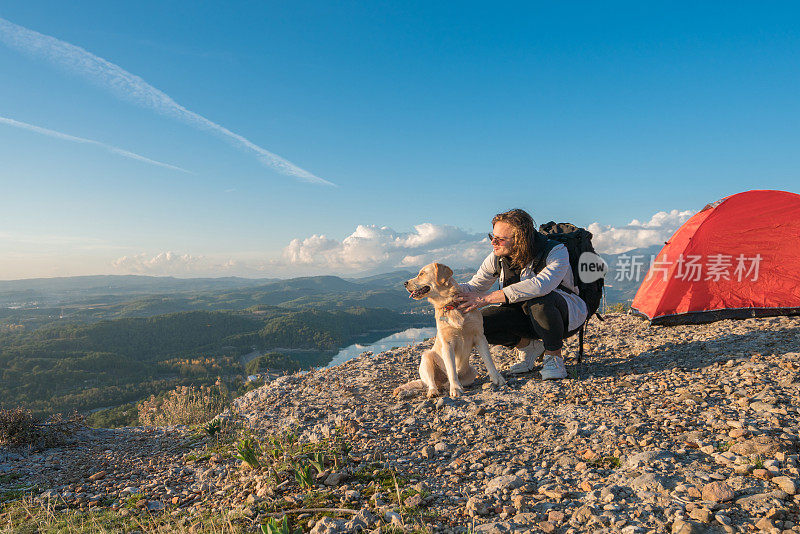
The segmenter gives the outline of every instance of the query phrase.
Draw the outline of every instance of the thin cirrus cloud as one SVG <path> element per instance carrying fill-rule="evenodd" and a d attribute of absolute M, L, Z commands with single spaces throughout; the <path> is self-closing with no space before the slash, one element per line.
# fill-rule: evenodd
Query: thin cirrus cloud
<path fill-rule="evenodd" d="M 154 87 L 141 78 L 102 58 L 74 45 L 29 29 L 0 18 L 0 42 L 31 56 L 43 59 L 65 70 L 77 74 L 122 99 L 164 115 L 176 118 L 195 127 L 215 133 L 238 147 L 254 154 L 264 164 L 283 174 L 305 182 L 333 186 L 334 184 L 303 169 L 283 158 L 257 145 L 246 138 L 180 105 L 168 95 Z"/>
<path fill-rule="evenodd" d="M 0 116 L 0 123 L 34 132 L 51 137 L 72 142 L 97 146 L 115 154 L 138 161 L 161 167 L 186 173 L 193 174 L 192 172 L 177 166 L 151 159 L 132 152 L 97 141 L 67 134 L 8 118 Z"/>

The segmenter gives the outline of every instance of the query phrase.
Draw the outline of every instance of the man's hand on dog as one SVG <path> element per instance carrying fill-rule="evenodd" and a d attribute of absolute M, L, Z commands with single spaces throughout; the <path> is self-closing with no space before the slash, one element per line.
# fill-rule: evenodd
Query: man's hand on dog
<path fill-rule="evenodd" d="M 458 303 L 457 308 L 460 311 L 465 313 L 491 304 L 499 304 L 507 302 L 505 294 L 501 289 L 488 294 L 470 293 L 460 293 L 453 299 Z"/>
<path fill-rule="evenodd" d="M 454 300 L 458 303 L 457 308 L 460 311 L 465 313 L 487 305 L 485 295 L 474 293 L 462 293 L 457 295 Z"/>

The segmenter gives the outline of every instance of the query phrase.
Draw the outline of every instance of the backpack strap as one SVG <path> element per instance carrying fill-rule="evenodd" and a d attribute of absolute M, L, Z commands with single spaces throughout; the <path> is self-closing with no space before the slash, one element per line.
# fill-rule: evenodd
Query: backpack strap
<path fill-rule="evenodd" d="M 500 257 L 496 256 L 494 256 L 493 265 L 494 270 L 493 275 L 496 278 L 501 276 L 502 270 L 502 264 L 500 260 Z"/>
<path fill-rule="evenodd" d="M 538 231 L 534 239 L 535 239 L 535 245 L 538 251 L 533 263 L 533 271 L 536 275 L 543 270 L 546 265 L 546 261 L 547 257 L 554 247 L 560 244 L 558 241 L 550 239 L 545 235 Z"/>

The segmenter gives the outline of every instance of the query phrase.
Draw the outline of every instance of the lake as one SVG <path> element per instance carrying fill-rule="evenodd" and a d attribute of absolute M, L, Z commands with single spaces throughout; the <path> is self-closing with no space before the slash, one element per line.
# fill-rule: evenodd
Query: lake
<path fill-rule="evenodd" d="M 368 344 L 354 344 L 340 350 L 326 367 L 331 367 L 345 362 L 361 354 L 366 351 L 370 351 L 376 353 L 389 350 L 395 347 L 405 346 L 418 343 L 435 336 L 436 332 L 436 327 L 423 327 L 419 328 L 410 328 L 383 338 Z"/>

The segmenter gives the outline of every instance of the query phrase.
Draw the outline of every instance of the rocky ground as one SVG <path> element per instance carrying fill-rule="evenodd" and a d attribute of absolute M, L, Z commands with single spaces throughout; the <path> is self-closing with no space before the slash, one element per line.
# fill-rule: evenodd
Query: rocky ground
<path fill-rule="evenodd" d="M 610 316 L 589 326 L 585 362 L 567 364 L 572 379 L 543 383 L 536 372 L 510 379 L 507 386 L 495 389 L 484 376 L 460 398 L 391 397 L 396 385 L 415 378 L 420 354 L 431 342 L 377 354 L 365 354 L 338 367 L 283 377 L 247 394 L 220 418 L 225 422 L 224 436 L 245 433 L 261 444 L 260 469 L 242 469 L 224 438 L 208 438 L 188 428 L 85 430 L 70 445 L 37 453 L 0 452 L 0 484 L 35 487 L 41 501 L 55 502 L 58 508 L 112 508 L 122 514 L 173 514 L 198 527 L 202 512 L 236 510 L 256 526 L 269 515 L 292 509 L 293 523 L 312 533 L 368 531 L 502 532 L 799 532 L 800 476 L 798 454 L 800 439 L 800 317 L 753 319 L 696 326 L 654 327 L 627 315 Z M 501 372 L 516 358 L 504 348 L 493 353 Z"/>

